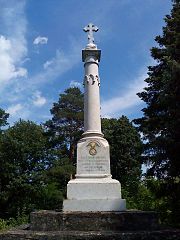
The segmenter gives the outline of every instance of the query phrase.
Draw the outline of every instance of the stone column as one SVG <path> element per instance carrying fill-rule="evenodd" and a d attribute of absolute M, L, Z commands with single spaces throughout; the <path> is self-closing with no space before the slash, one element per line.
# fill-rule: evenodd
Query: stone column
<path fill-rule="evenodd" d="M 83 136 L 104 136 L 101 132 L 101 128 L 100 109 L 100 96 L 99 92 L 100 82 L 99 73 L 98 71 L 101 51 L 97 49 L 95 45 L 90 46 L 92 47 L 88 47 L 82 51 L 82 59 L 84 63 L 85 76 L 84 77 L 84 128 L 84 132 Z"/>
<path fill-rule="evenodd" d="M 103 136 L 101 129 L 100 106 L 100 98 L 99 91 L 100 83 L 98 70 L 101 52 L 94 43 L 93 32 L 99 29 L 91 23 L 83 30 L 88 33 L 88 38 L 89 42 L 84 50 L 82 50 L 82 59 L 84 63 L 85 74 L 84 79 L 84 86 L 85 90 L 84 95 L 84 132 L 80 140 L 77 145 L 77 160 L 76 179 L 70 180 L 67 186 L 67 200 L 64 200 L 63 205 L 63 211 L 74 212 L 88 212 L 111 211 L 121 211 L 126 209 L 126 204 L 125 200 L 121 198 L 121 186 L 118 180 L 112 179 L 110 168 L 110 156 L 109 145 L 107 141 Z"/>

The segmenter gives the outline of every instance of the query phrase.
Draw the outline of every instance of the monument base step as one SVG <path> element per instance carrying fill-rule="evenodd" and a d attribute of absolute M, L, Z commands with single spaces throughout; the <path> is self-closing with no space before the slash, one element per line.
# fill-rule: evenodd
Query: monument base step
<path fill-rule="evenodd" d="M 97 231 L 95 232 L 91 231 L 85 232 L 87 231 L 80 231 L 82 232 L 76 231 L 65 231 L 41 232 L 35 231 L 21 230 L 17 230 L 9 231 L 5 233 L 0 232 L 0 240 L 66 240 L 119 240 L 171 240 L 179 240 L 180 238 L 180 230 L 170 229 L 166 230 L 152 231 L 135 231 L 131 232 L 129 231 L 125 232 L 105 231 Z"/>
<path fill-rule="evenodd" d="M 116 211 L 114 212 L 121 211 L 125 211 L 126 209 L 126 200 L 124 199 L 119 198 L 115 199 L 80 199 L 68 199 L 63 201 L 63 211 L 66 212 L 101 212 Z"/>
<path fill-rule="evenodd" d="M 159 229 L 158 217 L 155 212 L 135 211 L 113 212 L 80 212 L 68 213 L 62 212 L 48 211 L 44 210 L 40 211 L 31 213 L 30 218 L 31 223 L 30 226 L 30 230 L 37 231 L 124 231 L 147 230 L 155 230 Z"/>
<path fill-rule="evenodd" d="M 67 213 L 51 211 L 47 211 L 34 212 L 30 214 L 31 221 L 30 225 L 24 225 L 14 229 L 4 232 L 0 232 L 0 240 L 70 240 L 163 240 L 180 240 L 180 229 L 161 229 L 158 223 L 157 213 L 153 212 L 135 211 L 118 212 L 114 213 L 110 212 L 84 213 Z"/>

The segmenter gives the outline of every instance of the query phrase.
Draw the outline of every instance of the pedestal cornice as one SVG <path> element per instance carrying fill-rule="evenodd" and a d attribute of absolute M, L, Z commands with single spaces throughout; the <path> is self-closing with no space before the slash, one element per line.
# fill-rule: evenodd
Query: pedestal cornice
<path fill-rule="evenodd" d="M 99 49 L 83 49 L 82 52 L 82 61 L 85 62 L 86 62 L 87 57 L 88 57 L 92 56 L 98 60 L 98 62 L 100 62 L 101 52 L 101 50 Z"/>

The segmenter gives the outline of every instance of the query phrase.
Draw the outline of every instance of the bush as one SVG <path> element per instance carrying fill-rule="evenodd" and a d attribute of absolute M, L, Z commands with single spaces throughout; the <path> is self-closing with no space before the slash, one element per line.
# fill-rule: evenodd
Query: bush
<path fill-rule="evenodd" d="M 28 223 L 29 219 L 30 218 L 26 215 L 24 214 L 20 216 L 17 216 L 17 218 L 10 218 L 6 220 L 1 218 L 0 219 L 0 231 L 6 230 L 11 228 L 14 227 L 24 224 Z"/>

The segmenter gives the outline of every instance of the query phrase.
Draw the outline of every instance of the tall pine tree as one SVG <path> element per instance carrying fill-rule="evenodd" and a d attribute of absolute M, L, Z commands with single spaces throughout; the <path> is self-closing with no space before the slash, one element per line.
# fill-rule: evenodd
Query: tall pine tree
<path fill-rule="evenodd" d="M 148 85 L 143 92 L 137 94 L 147 105 L 143 110 L 144 115 L 141 119 L 136 119 L 135 123 L 139 125 L 139 129 L 143 134 L 146 141 L 145 148 L 145 158 L 146 162 L 151 164 L 148 174 L 156 177 L 161 180 L 161 187 L 159 190 L 159 196 L 166 196 L 168 204 L 167 205 L 169 211 L 172 212 L 172 220 L 180 222 L 180 214 L 177 209 L 180 209 L 180 191 L 179 187 L 180 177 L 180 0 L 173 0 L 173 7 L 170 14 L 165 17 L 166 26 L 164 27 L 162 36 L 157 36 L 155 39 L 159 46 L 151 49 L 152 56 L 158 63 L 154 66 L 150 66 L 148 74 L 150 76 L 145 80 Z"/>
<path fill-rule="evenodd" d="M 46 122 L 45 126 L 46 126 L 48 134 L 52 144 L 52 147 L 57 150 L 61 148 L 61 157 L 65 157 L 69 158 L 72 162 L 76 163 L 76 156 L 75 151 L 77 142 L 83 132 L 83 95 L 79 88 L 75 87 L 66 89 L 64 93 L 60 94 L 58 102 L 53 104 L 53 106 L 50 111 L 52 115 L 52 119 Z"/>

